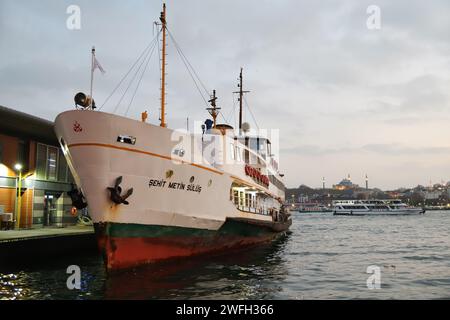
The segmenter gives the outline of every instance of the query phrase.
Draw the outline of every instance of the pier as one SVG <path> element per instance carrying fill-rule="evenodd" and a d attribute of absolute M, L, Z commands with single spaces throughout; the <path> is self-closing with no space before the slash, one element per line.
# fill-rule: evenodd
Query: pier
<path fill-rule="evenodd" d="M 24 230 L 14 230 L 0 231 L 0 265 L 12 264 L 29 261 L 35 259 L 66 254 L 70 254 L 75 252 L 79 253 L 83 251 L 87 252 L 96 250 L 96 245 L 94 231 L 93 227 L 81 226 L 68 226 L 70 227 L 59 228 L 55 227 Z"/>

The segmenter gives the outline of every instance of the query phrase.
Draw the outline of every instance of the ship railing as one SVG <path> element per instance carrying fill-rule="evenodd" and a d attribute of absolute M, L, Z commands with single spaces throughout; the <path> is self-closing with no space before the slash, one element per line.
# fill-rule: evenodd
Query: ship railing
<path fill-rule="evenodd" d="M 251 213 L 265 215 L 269 215 L 269 211 L 267 208 L 259 207 L 252 207 L 240 205 L 236 205 L 237 209 L 241 211 Z"/>

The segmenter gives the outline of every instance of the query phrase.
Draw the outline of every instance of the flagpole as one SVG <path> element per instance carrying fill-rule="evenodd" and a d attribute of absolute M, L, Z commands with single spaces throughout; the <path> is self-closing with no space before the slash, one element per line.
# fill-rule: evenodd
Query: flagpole
<path fill-rule="evenodd" d="M 91 62 L 91 74 L 90 91 L 90 106 L 89 104 L 90 109 L 92 109 L 93 103 L 93 88 L 94 70 L 94 66 L 95 52 L 95 48 L 93 45 L 92 49 Z"/>

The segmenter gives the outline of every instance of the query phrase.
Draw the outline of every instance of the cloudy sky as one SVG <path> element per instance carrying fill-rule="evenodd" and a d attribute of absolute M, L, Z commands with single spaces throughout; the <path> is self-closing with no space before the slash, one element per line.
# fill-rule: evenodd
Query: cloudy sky
<path fill-rule="evenodd" d="M 244 67 L 245 86 L 250 92 L 246 99 L 256 119 L 257 125 L 247 110 L 243 118 L 255 127 L 280 129 L 280 162 L 289 187 L 305 184 L 320 187 L 323 176 L 329 186 L 349 174 L 355 183 L 364 184 L 364 174 L 368 174 L 372 186 L 391 188 L 450 181 L 450 18 L 450 4 L 447 0 L 419 1 L 350 0 L 346 1 L 189 0 L 185 1 L 167 1 L 169 29 L 208 90 L 216 89 L 224 117 L 233 125 L 236 120 L 236 103 L 234 96 L 240 66 Z M 162 1 L 126 1 L 0 0 L 0 104 L 44 118 L 53 120 L 58 113 L 73 107 L 73 95 L 79 91 L 89 92 L 90 66 L 90 48 L 95 44 L 98 58 L 106 72 L 103 76 L 97 71 L 94 86 L 94 96 L 98 105 L 102 104 L 142 51 L 155 36 L 153 23 L 159 16 Z M 207 117 L 204 103 L 175 50 L 169 41 L 168 54 L 168 82 L 167 122 L 171 128 L 185 127 L 186 117 L 201 121 Z M 138 119 L 142 110 L 149 110 L 149 121 L 157 124 L 159 97 L 157 54 L 151 61 L 127 115 Z M 117 108 L 123 88 L 105 104 L 103 111 L 125 114 L 132 94 L 126 96 Z M 81 10 L 81 30 L 67 29 L 67 7 L 77 5 Z M 371 4 L 380 7 L 380 29 L 367 28 L 367 20 L 374 22 L 366 10 Z"/>

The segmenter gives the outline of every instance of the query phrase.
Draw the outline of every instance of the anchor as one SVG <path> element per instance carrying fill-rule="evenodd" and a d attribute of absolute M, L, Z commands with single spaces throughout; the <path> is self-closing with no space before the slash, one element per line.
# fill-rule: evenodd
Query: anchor
<path fill-rule="evenodd" d="M 133 188 L 130 188 L 123 196 L 121 195 L 122 191 L 122 189 L 120 185 L 122 181 L 122 176 L 121 176 L 116 179 L 114 187 L 107 187 L 107 188 L 110 192 L 110 199 L 116 204 L 124 204 L 128 206 L 129 202 L 125 200 L 133 193 Z"/>

